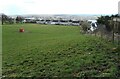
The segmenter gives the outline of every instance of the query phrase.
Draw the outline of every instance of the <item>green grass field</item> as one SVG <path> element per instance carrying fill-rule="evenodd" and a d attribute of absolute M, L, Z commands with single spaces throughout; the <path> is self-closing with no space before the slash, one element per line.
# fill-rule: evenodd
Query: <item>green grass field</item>
<path fill-rule="evenodd" d="M 112 50 L 115 46 L 111 43 L 96 37 L 95 36 L 85 35 L 80 34 L 80 27 L 70 26 L 64 26 L 50 25 L 30 24 L 16 24 L 12 25 L 3 25 L 2 29 L 3 33 L 3 53 L 2 58 L 3 70 L 2 72 L 3 76 L 8 77 L 30 77 L 34 76 L 39 77 L 87 77 L 85 76 L 94 77 L 120 77 L 120 73 L 118 69 L 119 69 L 120 65 L 119 63 L 120 61 L 119 50 Z M 18 29 L 22 27 L 26 30 L 25 31 L 24 33 L 20 33 Z"/>
<path fill-rule="evenodd" d="M 2 25 L 0 25 L 0 78 L 2 75 Z M 1 24 L 1 23 L 0 22 L 0 24 Z"/>

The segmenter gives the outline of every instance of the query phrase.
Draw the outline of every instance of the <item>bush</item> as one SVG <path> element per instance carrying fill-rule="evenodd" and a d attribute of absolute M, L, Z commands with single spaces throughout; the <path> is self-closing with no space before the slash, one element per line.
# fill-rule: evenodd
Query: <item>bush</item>
<path fill-rule="evenodd" d="M 84 22 L 81 24 L 82 30 L 82 31 L 86 33 L 90 28 L 90 24 L 88 22 Z"/>

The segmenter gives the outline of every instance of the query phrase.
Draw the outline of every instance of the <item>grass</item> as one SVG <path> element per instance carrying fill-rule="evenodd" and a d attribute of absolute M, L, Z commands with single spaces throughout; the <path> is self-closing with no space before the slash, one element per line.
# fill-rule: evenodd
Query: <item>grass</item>
<path fill-rule="evenodd" d="M 0 24 L 0 78 L 2 75 L 2 26 Z"/>
<path fill-rule="evenodd" d="M 3 57 L 2 61 L 3 65 L 3 70 L 2 72 L 3 76 L 8 77 L 34 77 L 32 76 L 39 77 L 120 77 L 120 73 L 118 69 L 120 68 L 120 58 L 119 53 L 120 51 L 118 49 L 114 50 L 113 49 L 115 46 L 111 43 L 93 36 L 85 35 L 80 34 L 80 29 L 79 27 L 71 26 L 65 26 L 49 25 L 29 24 L 16 24 L 12 25 L 3 25 L 3 30 L 2 28 L 3 34 Z M 19 33 L 19 28 L 21 28 L 22 26 L 25 30 L 26 31 L 23 33 Z"/>

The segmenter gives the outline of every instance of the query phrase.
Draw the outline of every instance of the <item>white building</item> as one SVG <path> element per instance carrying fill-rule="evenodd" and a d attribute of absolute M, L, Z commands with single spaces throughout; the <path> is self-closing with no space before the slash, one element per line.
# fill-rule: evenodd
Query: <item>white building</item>
<path fill-rule="evenodd" d="M 79 26 L 80 25 L 80 21 L 78 20 L 73 20 L 72 23 L 73 26 Z"/>
<path fill-rule="evenodd" d="M 37 20 L 34 18 L 25 18 L 24 22 L 31 22 Z"/>

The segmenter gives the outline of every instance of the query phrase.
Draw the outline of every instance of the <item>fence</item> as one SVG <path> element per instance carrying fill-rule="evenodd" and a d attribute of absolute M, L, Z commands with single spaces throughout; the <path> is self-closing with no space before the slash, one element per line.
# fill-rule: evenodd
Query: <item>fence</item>
<path fill-rule="evenodd" d="M 110 32 L 106 30 L 105 25 L 99 25 L 97 30 L 94 31 L 92 35 L 94 35 L 103 39 L 105 39 L 109 41 L 113 42 L 113 44 L 115 44 L 119 46 L 120 46 L 120 21 L 114 21 L 113 26 L 113 30 Z"/>

